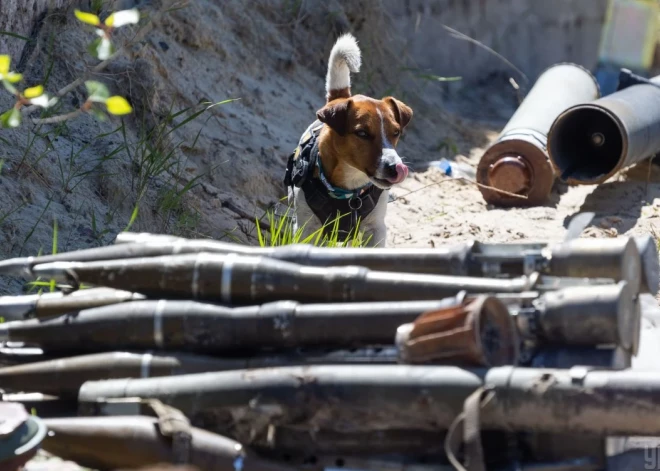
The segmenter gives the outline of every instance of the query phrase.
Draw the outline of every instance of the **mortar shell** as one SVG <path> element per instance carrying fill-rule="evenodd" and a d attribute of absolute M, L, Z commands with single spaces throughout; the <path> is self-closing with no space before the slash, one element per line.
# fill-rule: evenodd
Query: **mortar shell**
<path fill-rule="evenodd" d="M 484 187 L 479 188 L 486 202 L 499 206 L 533 206 L 543 204 L 548 198 L 555 180 L 555 175 L 547 150 L 547 135 L 554 120 L 559 114 L 568 108 L 579 103 L 597 99 L 600 95 L 599 87 L 596 79 L 589 71 L 578 65 L 570 63 L 561 63 L 545 69 L 497 139 L 484 153 L 477 168 L 477 181 L 483 185 L 527 197 L 527 199 L 516 198 Z"/>
<path fill-rule="evenodd" d="M 619 171 L 656 154 L 660 149 L 660 87 L 648 84 L 637 84 L 594 101 L 588 101 L 572 106 L 560 114 L 553 123 L 548 135 L 548 149 L 551 161 L 561 179 L 570 184 L 586 185 L 603 183 Z M 656 82 L 659 77 L 652 79 Z"/>

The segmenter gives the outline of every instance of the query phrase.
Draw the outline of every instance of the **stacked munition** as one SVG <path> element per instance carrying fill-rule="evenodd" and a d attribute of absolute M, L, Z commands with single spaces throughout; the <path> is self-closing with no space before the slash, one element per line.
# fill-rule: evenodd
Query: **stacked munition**
<path fill-rule="evenodd" d="M 480 190 L 486 202 L 499 206 L 530 206 L 541 205 L 548 200 L 556 176 L 548 154 L 548 134 L 555 118 L 568 108 L 586 101 L 595 100 L 601 96 L 598 84 L 595 78 L 589 71 L 578 65 L 569 63 L 563 63 L 552 66 L 542 73 L 530 91 L 493 144 L 486 151 L 481 158 L 477 170 L 477 181 L 483 185 Z M 524 199 L 509 195 L 504 192 L 525 197 Z M 505 191 L 499 193 L 491 188 Z"/>
<path fill-rule="evenodd" d="M 483 154 L 477 167 L 477 181 L 481 183 L 480 190 L 486 202 L 498 206 L 537 206 L 547 203 L 555 178 L 567 183 L 580 185 L 601 184 L 620 171 L 657 154 L 660 148 L 660 76 L 647 79 L 638 76 L 626 69 L 621 69 L 617 92 L 601 97 L 597 81 L 589 71 L 575 64 L 561 62 L 543 72 L 498 137 Z"/>
<path fill-rule="evenodd" d="M 63 291 L 38 295 L 0 297 L 0 370 L 0 386 L 4 401 L 20 402 L 41 417 L 49 431 L 41 445 L 46 451 L 95 469 L 126 469 L 166 462 L 206 469 L 295 469 L 347 465 L 379 470 L 423 461 L 435 469 L 451 469 L 459 463 L 484 461 L 489 469 L 602 469 L 617 436 L 660 434 L 660 376 L 655 371 L 640 373 L 630 370 L 635 359 L 649 350 L 641 341 L 642 322 L 649 305 L 640 300 L 658 293 L 658 252 L 653 238 L 573 239 L 558 243 L 491 244 L 475 242 L 434 249 L 329 249 L 300 245 L 266 248 L 148 234 L 121 233 L 113 246 L 0 262 L 0 275 L 56 280 Z M 464 420 L 483 432 L 484 443 L 474 443 L 464 432 Z"/>

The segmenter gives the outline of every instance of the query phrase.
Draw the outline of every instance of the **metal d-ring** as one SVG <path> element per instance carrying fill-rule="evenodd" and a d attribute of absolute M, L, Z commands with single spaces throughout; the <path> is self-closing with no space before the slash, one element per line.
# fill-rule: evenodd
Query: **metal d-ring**
<path fill-rule="evenodd" d="M 348 204 L 349 208 L 355 211 L 359 210 L 362 206 L 362 200 L 358 197 L 354 196 L 348 200 Z"/>

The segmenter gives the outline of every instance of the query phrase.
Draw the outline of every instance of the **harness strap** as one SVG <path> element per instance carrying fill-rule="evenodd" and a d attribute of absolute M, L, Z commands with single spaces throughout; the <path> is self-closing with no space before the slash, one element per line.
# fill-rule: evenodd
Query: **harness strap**
<path fill-rule="evenodd" d="M 338 234 L 340 241 L 344 241 L 356 228 L 360 219 L 366 218 L 375 208 L 383 190 L 370 183 L 364 187 L 354 190 L 349 190 L 333 187 L 325 177 L 320 160 L 318 146 L 318 137 L 323 126 L 321 122 L 317 120 L 309 126 L 301 138 L 298 146 L 288 159 L 284 182 L 286 188 L 298 187 L 302 189 L 308 206 L 324 225 L 323 232 L 327 236 L 331 231 L 336 223 L 338 227 Z M 313 173 L 315 165 L 318 169 L 318 178 Z"/>
<path fill-rule="evenodd" d="M 186 464 L 190 462 L 192 435 L 191 426 L 189 420 L 182 412 L 155 399 L 148 399 L 144 401 L 155 413 L 158 419 L 158 427 L 160 434 L 172 440 L 171 446 L 175 464 Z"/>
<path fill-rule="evenodd" d="M 445 452 L 449 461 L 457 471 L 486 471 L 481 438 L 480 415 L 481 410 L 485 407 L 492 398 L 494 394 L 492 390 L 485 388 L 479 388 L 465 400 L 463 412 L 457 417 L 451 425 L 445 440 Z M 467 468 L 457 459 L 457 455 L 462 444 L 464 444 L 464 456 L 467 463 Z"/>

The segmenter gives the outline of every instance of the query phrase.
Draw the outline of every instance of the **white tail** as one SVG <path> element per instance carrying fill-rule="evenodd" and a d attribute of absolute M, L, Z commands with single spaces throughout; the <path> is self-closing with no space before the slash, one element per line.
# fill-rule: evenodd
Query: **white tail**
<path fill-rule="evenodd" d="M 350 88 L 351 84 L 350 73 L 358 73 L 361 66 L 361 52 L 354 36 L 347 32 L 338 38 L 330 53 L 326 82 L 326 94 L 329 102 L 331 97 L 335 98 L 344 97 L 347 91 L 350 97 Z M 333 93 L 341 90 L 340 94 Z"/>

